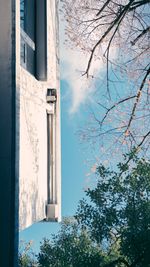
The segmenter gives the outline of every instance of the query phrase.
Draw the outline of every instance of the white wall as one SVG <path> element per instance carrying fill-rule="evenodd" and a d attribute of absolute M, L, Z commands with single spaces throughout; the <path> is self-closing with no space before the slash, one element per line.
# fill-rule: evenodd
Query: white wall
<path fill-rule="evenodd" d="M 48 67 L 48 78 L 47 82 L 38 82 L 33 76 L 20 66 L 19 57 L 17 60 L 17 133 L 16 137 L 17 139 L 17 148 L 18 154 L 17 161 L 19 165 L 19 171 L 18 175 L 20 180 L 19 187 L 20 190 L 19 195 L 19 226 L 21 230 L 29 226 L 33 223 L 42 220 L 46 217 L 45 211 L 47 198 L 47 128 L 46 111 L 47 105 L 46 100 L 47 88 L 56 88 L 57 90 L 56 125 L 56 176 L 58 188 L 57 193 L 57 197 L 59 204 L 59 213 L 58 217 L 59 221 L 61 217 L 61 186 L 60 182 L 61 178 L 60 133 L 60 105 L 58 67 L 58 55 L 56 55 L 58 42 L 56 34 L 57 27 L 55 11 L 55 1 L 51 0 L 47 0 L 47 16 L 48 30 L 47 39 L 48 55 L 47 59 Z M 19 23 L 18 22 L 17 31 L 17 40 L 20 45 Z"/>

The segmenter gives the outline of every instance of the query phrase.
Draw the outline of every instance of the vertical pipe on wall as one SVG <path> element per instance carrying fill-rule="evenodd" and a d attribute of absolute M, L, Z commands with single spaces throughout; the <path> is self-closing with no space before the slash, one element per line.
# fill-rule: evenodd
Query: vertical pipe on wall
<path fill-rule="evenodd" d="M 47 113 L 47 138 L 48 149 L 47 151 L 48 167 L 47 190 L 47 203 L 50 204 L 55 204 L 56 200 L 56 187 L 55 182 L 56 184 L 55 175 L 55 147 L 54 149 L 55 143 L 55 135 L 54 118 L 54 114 L 51 114 Z"/>
<path fill-rule="evenodd" d="M 47 101 L 48 103 L 51 107 L 53 111 L 54 112 L 48 112 L 47 110 L 47 136 L 48 140 L 47 142 L 48 146 L 47 153 L 47 165 L 48 169 L 47 174 L 48 172 L 47 181 L 47 187 L 48 185 L 47 192 L 47 198 L 46 215 L 46 219 L 49 220 L 54 221 L 58 221 L 58 211 L 57 194 L 58 194 L 57 190 L 57 186 L 56 165 L 57 165 L 56 158 L 56 108 L 56 102 L 57 97 L 56 93 L 56 89 L 48 89 Z"/>

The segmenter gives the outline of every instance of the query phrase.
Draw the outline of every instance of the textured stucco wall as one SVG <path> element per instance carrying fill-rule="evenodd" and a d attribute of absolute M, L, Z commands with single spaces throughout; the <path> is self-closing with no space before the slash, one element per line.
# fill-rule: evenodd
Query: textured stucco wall
<path fill-rule="evenodd" d="M 20 68 L 20 146 L 20 157 L 19 164 L 20 174 L 19 172 L 20 180 L 20 228 L 23 228 L 31 224 L 36 221 L 42 220 L 45 216 L 45 206 L 47 194 L 47 137 L 46 114 L 46 93 L 47 87 L 43 85 L 39 82 L 26 71 L 22 68 Z"/>
<path fill-rule="evenodd" d="M 19 180 L 20 181 L 19 188 L 19 226 L 21 230 L 29 226 L 33 223 L 42 220 L 46 217 L 45 210 L 47 198 L 47 125 L 46 108 L 47 110 L 46 96 L 48 88 L 57 88 L 56 127 L 56 171 L 58 189 L 57 192 L 57 197 L 59 204 L 59 221 L 61 216 L 60 201 L 61 203 L 60 180 L 61 175 L 60 152 L 60 98 L 59 93 L 58 60 L 57 48 L 58 42 L 56 31 L 57 31 L 56 16 L 55 1 L 51 0 L 47 0 L 47 45 L 48 49 L 47 54 L 48 78 L 46 82 L 41 82 L 37 80 L 33 76 L 20 66 L 19 58 L 17 64 L 17 83 L 18 85 L 16 102 L 17 106 L 17 142 L 18 146 Z M 18 24 L 18 41 L 20 44 L 19 26 Z"/>

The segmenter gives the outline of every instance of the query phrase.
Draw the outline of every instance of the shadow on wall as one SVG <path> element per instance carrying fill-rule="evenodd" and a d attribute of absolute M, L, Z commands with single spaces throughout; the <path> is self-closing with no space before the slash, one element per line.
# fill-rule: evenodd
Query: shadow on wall
<path fill-rule="evenodd" d="M 21 208 L 20 213 L 21 214 L 20 219 L 19 226 L 20 230 L 22 230 L 26 227 L 30 226 L 31 223 L 36 221 L 36 218 L 38 210 L 38 190 L 36 181 L 34 184 L 32 181 L 32 183 L 28 189 L 27 191 L 25 187 L 20 196 L 20 204 Z"/>

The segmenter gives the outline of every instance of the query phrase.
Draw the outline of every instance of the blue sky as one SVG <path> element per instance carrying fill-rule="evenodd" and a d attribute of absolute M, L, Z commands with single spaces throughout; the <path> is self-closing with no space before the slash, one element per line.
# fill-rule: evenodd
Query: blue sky
<path fill-rule="evenodd" d="M 69 89 L 69 84 L 65 80 L 61 80 L 61 115 L 62 147 L 62 216 L 70 216 L 74 214 L 76 210 L 78 202 L 84 195 L 84 188 L 87 184 L 87 177 L 86 177 L 89 167 L 85 161 L 85 155 L 88 159 L 88 150 L 84 151 L 83 147 L 79 141 L 79 136 L 77 133 L 78 129 L 82 123 L 85 119 L 87 115 L 84 109 L 84 106 L 79 108 L 81 110 L 74 114 L 70 114 L 69 111 L 71 101 L 71 97 L 68 93 Z M 51 233 L 56 233 L 59 228 L 59 223 L 36 223 L 30 227 L 20 233 L 20 240 L 23 240 L 27 242 L 31 240 L 33 241 L 33 250 L 38 251 L 40 243 L 44 237 L 49 238 Z"/>

